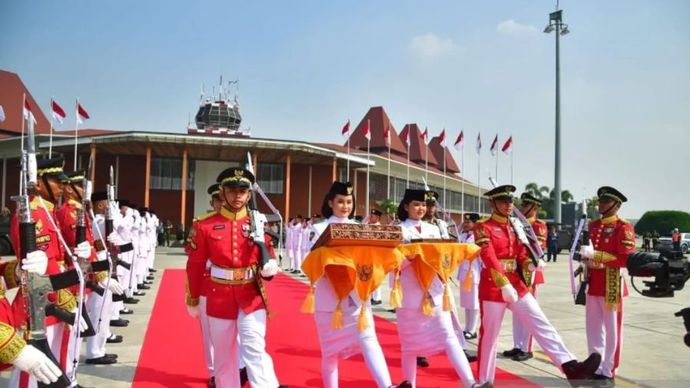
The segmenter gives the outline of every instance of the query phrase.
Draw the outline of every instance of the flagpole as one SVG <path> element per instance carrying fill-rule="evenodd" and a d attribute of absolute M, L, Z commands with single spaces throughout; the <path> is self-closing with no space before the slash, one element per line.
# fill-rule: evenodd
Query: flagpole
<path fill-rule="evenodd" d="M 484 200 L 483 202 L 482 195 L 480 186 L 481 178 L 480 180 L 481 176 L 480 170 L 481 171 L 480 165 L 481 161 L 480 154 L 480 149 L 478 149 L 478 161 L 477 165 L 478 177 L 477 181 L 478 197 L 479 202 L 478 205 L 479 213 L 483 213 L 483 206 Z"/>
<path fill-rule="evenodd" d="M 426 143 L 425 135 L 424 137 L 423 135 L 422 140 L 425 145 L 425 179 L 428 183 L 428 151 L 429 149 Z M 426 131 L 428 135 L 428 129 L 425 128 L 425 133 Z"/>
<path fill-rule="evenodd" d="M 388 139 L 387 137 L 388 145 L 388 161 L 387 159 L 388 164 L 387 169 L 388 169 L 387 174 L 387 199 L 391 199 L 390 194 L 390 190 L 391 160 L 391 139 L 390 126 L 388 129 Z"/>
<path fill-rule="evenodd" d="M 513 183 L 513 157 L 512 140 L 512 135 L 511 137 L 511 147 L 510 151 L 511 155 L 511 169 L 510 167 L 511 175 L 511 186 Z"/>
<path fill-rule="evenodd" d="M 369 201 L 370 179 L 370 145 L 371 133 L 370 120 L 367 120 L 367 128 L 369 132 L 369 135 L 367 139 L 367 162 L 366 185 L 366 189 L 365 214 L 368 214 L 369 210 Z"/>
<path fill-rule="evenodd" d="M 464 204 L 464 188 L 465 184 L 464 153 L 464 140 L 461 146 L 461 180 L 462 178 L 461 185 L 461 213 L 465 214 L 464 213 L 465 211 Z"/>
<path fill-rule="evenodd" d="M 346 165 L 347 173 L 347 180 L 349 183 L 350 179 L 350 134 L 351 136 L 350 131 L 349 125 L 350 121 L 348 118 L 348 128 L 347 146 L 347 156 L 348 154 L 347 163 L 347 167 Z"/>
<path fill-rule="evenodd" d="M 52 104 L 53 106 L 53 99 L 51 95 L 51 101 L 49 109 L 50 109 L 51 115 L 49 120 L 50 122 L 49 146 L 49 154 L 48 159 L 52 158 L 52 151 L 53 131 L 53 115 L 52 113 L 53 109 Z"/>
<path fill-rule="evenodd" d="M 22 105 L 22 114 L 21 135 L 21 151 L 24 151 L 24 127 L 25 123 L 24 122 L 26 118 L 25 117 L 24 112 L 26 109 L 27 102 L 26 101 L 26 95 L 24 92 L 23 96 Z M 29 112 L 26 113 L 30 116 L 28 118 L 30 121 L 31 117 L 30 118 L 31 113 Z M 22 192 L 20 187 L 20 193 Z M 22 180 L 20 180 L 20 184 Z"/>
<path fill-rule="evenodd" d="M 79 114 L 78 110 L 79 104 L 79 99 L 77 96 L 77 104 L 75 108 L 75 127 L 74 148 L 73 168 L 73 172 L 77 170 L 77 143 L 78 139 L 79 119 Z"/>
<path fill-rule="evenodd" d="M 443 202 L 444 212 L 446 208 L 447 210 L 446 191 L 446 148 L 447 147 L 443 146 L 443 193 L 444 199 L 443 197 Z M 445 137 L 445 132 L 444 135 Z"/>
<path fill-rule="evenodd" d="M 498 179 L 498 156 L 499 152 L 498 147 L 498 140 L 496 136 L 495 159 L 495 178 L 497 183 L 499 182 Z"/>
<path fill-rule="evenodd" d="M 409 188 L 410 168 L 410 157 L 409 132 L 408 130 L 408 135 L 407 154 L 407 165 L 406 184 L 406 188 Z"/>

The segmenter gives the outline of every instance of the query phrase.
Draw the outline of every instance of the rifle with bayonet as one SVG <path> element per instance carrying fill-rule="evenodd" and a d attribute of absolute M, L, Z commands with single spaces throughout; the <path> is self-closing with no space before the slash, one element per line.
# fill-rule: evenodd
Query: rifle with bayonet
<path fill-rule="evenodd" d="M 21 271 L 20 276 L 21 291 L 28 319 L 27 343 L 33 346 L 42 352 L 59 368 L 59 364 L 53 354 L 47 341 L 45 323 L 47 300 L 47 294 L 52 291 L 51 283 L 48 277 Z M 20 194 L 12 198 L 17 202 L 17 206 L 19 225 L 20 247 L 20 262 L 26 258 L 28 253 L 36 250 L 36 224 L 32 218 L 30 204 L 29 193 L 35 189 L 37 178 L 37 173 L 33 124 L 33 119 L 28 119 L 27 146 L 22 152 L 20 179 Z M 67 388 L 71 383 L 68 377 L 63 373 L 55 383 L 45 384 L 38 382 L 38 388 Z"/>
<path fill-rule="evenodd" d="M 250 237 L 259 248 L 260 250 L 260 261 L 259 270 L 263 268 L 265 264 L 269 262 L 272 257 L 265 242 L 265 237 L 266 233 L 265 226 L 267 223 L 267 216 L 258 210 L 256 198 L 256 191 L 252 188 L 251 197 L 248 208 L 249 208 L 250 226 Z M 248 151 L 248 160 L 247 169 L 254 175 L 254 169 L 252 163 L 251 155 Z"/>
<path fill-rule="evenodd" d="M 586 293 L 588 285 L 589 277 L 587 262 L 580 255 L 580 248 L 590 244 L 589 231 L 585 228 L 588 222 L 586 213 L 584 213 L 578 223 L 576 233 L 573 239 L 569 255 L 569 268 L 571 288 L 574 298 L 575 305 L 586 305 Z M 573 265 L 574 261 L 578 261 L 579 265 L 577 269 L 573 271 Z M 579 286 L 576 287 L 574 279 L 580 277 Z M 586 212 L 586 205 L 582 207 Z"/>

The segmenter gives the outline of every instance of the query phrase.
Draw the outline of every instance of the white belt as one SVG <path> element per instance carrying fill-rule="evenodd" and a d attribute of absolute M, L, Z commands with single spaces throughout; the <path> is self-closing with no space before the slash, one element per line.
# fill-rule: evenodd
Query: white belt
<path fill-rule="evenodd" d="M 252 268 L 246 267 L 234 269 L 232 268 L 225 268 L 219 267 L 215 265 L 211 265 L 210 271 L 210 275 L 215 278 L 219 279 L 230 280 L 250 280 L 254 278 L 254 271 Z"/>

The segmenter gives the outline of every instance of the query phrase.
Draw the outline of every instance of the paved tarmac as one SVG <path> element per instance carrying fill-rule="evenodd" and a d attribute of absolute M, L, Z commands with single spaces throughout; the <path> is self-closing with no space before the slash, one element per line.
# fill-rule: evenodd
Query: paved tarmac
<path fill-rule="evenodd" d="M 684 330 L 682 319 L 672 315 L 683 308 L 690 307 L 690 286 L 670 298 L 654 299 L 641 296 L 631 289 L 631 296 L 625 299 L 624 312 L 624 347 L 616 385 L 623 387 L 690 387 L 690 349 L 683 344 Z M 181 248 L 166 248 L 160 247 L 156 259 L 157 277 L 152 287 L 137 305 L 130 305 L 135 311 L 134 315 L 122 316 L 131 321 L 127 328 L 113 328 L 113 332 L 124 336 L 125 340 L 122 344 L 108 344 L 108 352 L 119 354 L 118 364 L 104 366 L 80 365 L 78 381 L 83 387 L 114 388 L 129 387 L 133 378 L 146 329 L 157 291 L 162 270 L 166 268 L 184 268 L 186 257 Z M 546 270 L 546 284 L 540 288 L 538 299 L 546 315 L 561 335 L 572 353 L 583 359 L 587 354 L 584 314 L 584 307 L 574 305 L 568 279 L 568 264 L 567 255 L 560 255 L 557 262 L 548 264 Z M 518 362 L 498 357 L 498 367 L 519 375 L 539 385 L 551 387 L 568 387 L 560 372 L 543 353 L 536 351 L 535 358 L 524 362 Z M 512 349 L 511 314 L 507 312 L 499 341 L 499 350 Z M 394 314 L 387 312 L 388 287 L 385 283 L 383 291 L 384 304 L 374 308 L 375 313 L 395 321 Z M 2 372 L 0 376 L 0 386 L 7 386 L 9 372 Z M 475 350 L 477 341 L 472 339 L 470 348 Z M 306 281 L 304 277 L 296 278 Z"/>

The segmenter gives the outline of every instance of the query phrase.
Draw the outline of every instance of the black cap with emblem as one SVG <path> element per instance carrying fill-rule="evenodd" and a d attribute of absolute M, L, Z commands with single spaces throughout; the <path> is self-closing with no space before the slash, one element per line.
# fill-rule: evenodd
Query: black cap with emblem
<path fill-rule="evenodd" d="M 471 221 L 472 222 L 476 222 L 481 218 L 479 214 L 477 213 L 465 213 L 463 217 L 463 220 Z"/>
<path fill-rule="evenodd" d="M 331 186 L 323 201 L 321 211 L 325 218 L 328 218 L 334 214 L 331 207 L 328 202 L 332 200 L 338 195 L 347 196 L 352 196 L 353 203 L 352 208 L 353 209 L 349 216 L 351 217 L 354 210 L 356 208 L 355 203 L 354 189 L 352 183 L 348 182 L 343 182 L 335 181 Z"/>
<path fill-rule="evenodd" d="M 208 187 L 207 192 L 212 198 L 216 199 L 220 198 L 219 197 L 220 188 L 219 183 L 214 183 Z"/>
<path fill-rule="evenodd" d="M 402 200 L 398 207 L 397 212 L 398 217 L 402 222 L 408 218 L 408 212 L 403 207 L 413 201 L 418 201 L 428 203 L 431 201 L 435 201 L 434 196 L 435 192 L 426 190 L 412 189 L 406 189 Z"/>
<path fill-rule="evenodd" d="M 510 200 L 514 199 L 513 194 L 516 190 L 516 187 L 512 185 L 502 185 L 496 187 L 491 190 L 484 193 L 484 196 L 492 200 Z"/>
<path fill-rule="evenodd" d="M 370 212 L 371 215 L 382 216 L 382 212 L 381 211 L 376 209 L 372 209 Z"/>
<path fill-rule="evenodd" d="M 96 192 L 92 193 L 91 197 L 91 201 L 95 203 L 95 202 L 100 201 L 106 200 L 108 199 L 107 192 L 103 191 L 99 191 L 101 192 Z"/>
<path fill-rule="evenodd" d="M 525 192 L 521 194 L 520 198 L 523 203 L 530 203 L 540 207 L 542 205 L 542 201 L 530 193 L 526 192 Z"/>
<path fill-rule="evenodd" d="M 217 178 L 217 183 L 224 187 L 233 188 L 244 188 L 251 189 L 255 181 L 255 177 L 251 172 L 246 169 L 237 167 L 232 167 L 226 169 L 219 174 Z"/>
<path fill-rule="evenodd" d="M 627 197 L 618 190 L 612 187 L 608 186 L 602 186 L 597 190 L 597 194 L 600 200 L 608 198 L 623 203 L 627 201 Z"/>
<path fill-rule="evenodd" d="M 438 201 L 439 195 L 436 191 L 429 191 L 430 194 L 431 192 L 431 196 L 427 196 L 426 200 L 426 204 L 429 206 L 436 206 Z"/>
<path fill-rule="evenodd" d="M 64 182 L 66 183 L 77 184 L 83 184 L 83 183 L 85 179 L 85 171 L 83 170 L 79 170 L 71 172 L 65 174 L 67 178 Z"/>
<path fill-rule="evenodd" d="M 53 178 L 63 182 L 69 180 L 69 176 L 65 175 L 63 167 L 64 165 L 64 157 L 55 157 L 57 158 L 45 159 L 37 160 L 37 177 L 44 177 Z"/>

